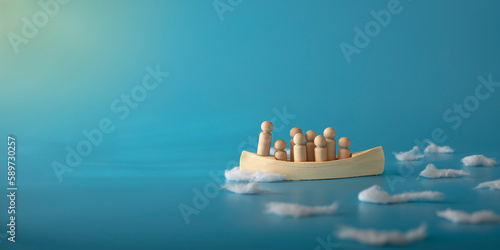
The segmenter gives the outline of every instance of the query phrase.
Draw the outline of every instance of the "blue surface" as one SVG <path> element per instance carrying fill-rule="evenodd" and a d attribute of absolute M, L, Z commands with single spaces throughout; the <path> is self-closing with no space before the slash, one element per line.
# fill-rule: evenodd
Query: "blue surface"
<path fill-rule="evenodd" d="M 470 211 L 488 208 L 500 214 L 500 192 L 471 189 L 480 182 L 500 179 L 500 168 L 468 168 L 472 177 L 440 180 L 415 179 L 427 163 L 432 162 L 439 168 L 463 168 L 459 160 L 466 155 L 479 154 L 499 158 L 500 92 L 496 86 L 489 92 L 482 86 L 479 100 L 476 90 L 482 84 L 478 77 L 500 81 L 499 16 L 500 3 L 496 1 L 400 1 L 400 14 L 393 14 L 390 23 L 347 61 L 340 48 L 341 42 L 354 44 L 355 27 L 363 28 L 375 18 L 369 12 L 387 9 L 388 1 L 243 1 L 219 18 L 212 1 L 74 1 L 61 5 L 57 13 L 26 43 L 14 48 L 8 38 L 10 33 L 22 34 L 23 17 L 30 19 L 42 9 L 36 1 L 2 1 L 0 57 L 0 136 L 14 135 L 17 142 L 17 219 L 16 244 L 0 238 L 1 249 L 173 248 L 207 248 L 211 249 L 260 248 L 313 249 L 342 225 L 406 231 L 425 222 L 429 227 L 429 238 L 407 248 L 496 248 L 500 241 L 500 225 L 455 225 L 435 216 L 435 210 L 449 208 Z M 262 120 L 272 120 L 275 124 L 274 138 L 289 139 L 288 130 L 293 127 L 320 132 L 329 125 L 336 129 L 338 137 L 351 137 L 351 151 L 358 151 L 382 145 L 386 155 L 386 171 L 380 176 L 322 181 L 288 182 L 265 184 L 274 193 L 260 196 L 240 196 L 221 190 L 187 225 L 177 208 L 181 204 L 192 204 L 195 188 L 201 190 L 209 183 L 215 183 L 210 174 L 235 167 L 242 149 L 254 151 Z M 383 206 L 358 203 L 357 193 L 376 183 L 391 193 L 413 190 L 433 190 L 445 192 L 446 200 L 435 203 L 413 203 Z M 264 204 L 275 200 L 317 205 L 340 201 L 339 215 L 300 219 L 280 218 L 262 213 Z M 74 148 L 87 138 L 81 132 L 98 128 L 102 119 L 111 121 L 114 130 L 103 135 L 102 142 L 68 172 L 57 175 L 53 168 L 55 162 L 66 165 L 67 147 Z M 457 149 L 454 155 L 426 159 L 409 169 L 395 162 L 392 151 L 406 151 L 426 138 Z M 120 110 L 111 108 L 115 102 L 141 85 L 149 67 L 154 69 L 158 66 L 163 71 L 171 73 L 125 115 L 125 103 L 118 101 Z M 370 247 L 332 237 L 339 247 L 345 249 Z M 0 224 L 8 224 L 6 196 L 0 200 Z M 453 111 L 455 104 L 468 105 L 470 110 L 461 115 Z M 2 188 L 8 187 L 6 166 L 0 173 Z M 7 144 L 0 143 L 0 157 L 6 161 Z"/>

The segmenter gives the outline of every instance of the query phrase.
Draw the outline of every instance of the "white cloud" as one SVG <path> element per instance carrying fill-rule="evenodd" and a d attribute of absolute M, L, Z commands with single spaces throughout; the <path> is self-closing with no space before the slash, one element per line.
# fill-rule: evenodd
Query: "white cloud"
<path fill-rule="evenodd" d="M 463 170 L 445 169 L 438 169 L 431 163 L 426 166 L 426 168 L 418 175 L 420 176 L 428 178 L 447 178 L 454 177 L 467 176 L 470 174 L 469 173 Z"/>
<path fill-rule="evenodd" d="M 466 166 L 476 166 L 480 165 L 487 166 L 493 166 L 498 165 L 494 158 L 489 158 L 483 155 L 470 155 L 472 156 L 463 157 L 465 158 L 461 159 L 462 163 Z"/>
<path fill-rule="evenodd" d="M 226 179 L 235 181 L 252 182 L 275 182 L 282 181 L 286 179 L 286 176 L 274 173 L 269 173 L 257 170 L 258 171 L 248 170 L 243 170 L 238 167 L 234 167 L 233 169 L 229 170 L 225 170 L 225 175 Z"/>
<path fill-rule="evenodd" d="M 428 154 L 433 153 L 453 153 L 454 151 L 455 150 L 448 146 L 439 146 L 430 141 L 426 141 L 429 145 L 424 149 L 424 153 Z"/>
<path fill-rule="evenodd" d="M 390 195 L 385 191 L 381 190 L 381 186 L 375 185 L 371 187 L 364 190 L 359 193 L 358 198 L 359 200 L 364 202 L 384 204 L 395 203 L 402 203 L 410 201 L 419 200 L 440 200 L 444 197 L 443 193 L 434 191 L 414 192 L 407 192 L 399 194 L 394 195 Z"/>
<path fill-rule="evenodd" d="M 443 211 L 437 211 L 436 213 L 438 217 L 444 218 L 455 223 L 469 223 L 474 224 L 479 223 L 496 222 L 500 222 L 500 216 L 499 216 L 490 210 L 483 210 L 474 212 L 470 214 L 464 211 L 458 210 L 453 210 L 449 208 Z"/>
<path fill-rule="evenodd" d="M 269 191 L 268 189 L 264 189 L 260 184 L 255 182 L 243 184 L 226 182 L 222 187 L 223 188 L 229 191 L 240 194 L 259 194 L 264 193 Z"/>
<path fill-rule="evenodd" d="M 380 246 L 385 245 L 406 245 L 418 240 L 423 240 L 427 235 L 427 226 L 423 224 L 417 228 L 409 230 L 405 233 L 395 230 L 385 231 L 387 230 L 364 229 L 360 229 L 352 227 L 344 227 L 339 230 L 336 234 L 338 238 L 342 239 L 346 239 L 355 240 L 359 242 L 364 244 Z"/>
<path fill-rule="evenodd" d="M 418 146 L 414 146 L 410 151 L 404 152 L 398 152 L 400 153 L 393 152 L 393 153 L 398 161 L 412 161 L 417 160 L 424 157 L 424 156 Z"/>
<path fill-rule="evenodd" d="M 337 202 L 332 203 L 331 205 L 323 206 L 307 206 L 299 204 L 294 203 L 276 202 L 271 202 L 266 205 L 266 213 L 270 213 L 275 214 L 281 216 L 302 217 L 306 217 L 321 214 L 333 214 L 337 210 L 338 206 Z"/>
<path fill-rule="evenodd" d="M 486 182 L 483 182 L 477 185 L 474 189 L 482 189 L 487 188 L 491 190 L 496 190 L 500 189 L 500 179 L 498 180 Z"/>

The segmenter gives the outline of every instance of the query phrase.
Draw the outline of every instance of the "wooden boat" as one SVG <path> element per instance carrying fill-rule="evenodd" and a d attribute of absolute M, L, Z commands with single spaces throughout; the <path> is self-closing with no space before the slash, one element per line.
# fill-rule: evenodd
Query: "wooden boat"
<path fill-rule="evenodd" d="M 240 160 L 240 169 L 244 169 L 259 170 L 265 172 L 270 172 L 285 175 L 287 180 L 308 180 L 329 179 L 355 177 L 374 175 L 378 175 L 383 173 L 385 160 L 383 150 L 380 145 L 379 147 L 355 153 L 353 153 L 351 158 L 345 159 L 322 162 L 301 162 L 281 161 L 275 159 L 274 156 L 263 156 L 246 151 L 242 152 Z"/>

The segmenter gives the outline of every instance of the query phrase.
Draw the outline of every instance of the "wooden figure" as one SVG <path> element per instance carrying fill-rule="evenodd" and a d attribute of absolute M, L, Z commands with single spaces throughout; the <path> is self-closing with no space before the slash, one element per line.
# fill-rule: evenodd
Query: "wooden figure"
<path fill-rule="evenodd" d="M 327 159 L 328 161 L 335 160 L 336 160 L 336 141 L 334 138 L 336 134 L 336 132 L 333 128 L 329 127 L 324 130 L 324 136 L 326 139 Z"/>
<path fill-rule="evenodd" d="M 315 149 L 315 161 L 318 162 L 322 162 L 327 161 L 327 155 L 326 140 L 324 136 L 319 135 L 314 139 Z"/>
<path fill-rule="evenodd" d="M 314 140 L 316 136 L 316 134 L 314 131 L 310 130 L 306 132 L 306 136 L 305 136 L 307 141 L 306 143 L 306 147 L 307 161 L 315 161 L 314 154 L 314 149 L 315 145 L 314 144 Z"/>
<path fill-rule="evenodd" d="M 293 137 L 296 135 L 294 134 L 301 133 L 302 135 L 302 130 L 299 128 L 295 127 L 290 130 L 290 135 L 292 138 L 290 141 L 290 161 L 294 162 L 294 152 L 293 148 L 295 144 L 293 140 Z"/>
<path fill-rule="evenodd" d="M 261 128 L 263 132 L 260 133 L 257 151 L 257 154 L 264 156 L 269 156 L 272 140 L 272 136 L 270 132 L 273 130 L 273 125 L 270 121 L 265 121 L 261 124 Z"/>
<path fill-rule="evenodd" d="M 298 133 L 294 136 L 293 140 L 295 144 L 293 148 L 294 152 L 294 161 L 297 162 L 303 162 L 307 161 L 306 150 L 305 142 L 305 138 L 303 134 L 299 133 Z"/>
<path fill-rule="evenodd" d="M 280 139 L 281 140 L 276 140 L 274 144 L 274 147 L 276 150 L 274 154 L 275 159 L 278 160 L 286 161 L 287 159 L 287 153 L 284 149 L 286 148 L 286 143 L 285 141 Z"/>
<path fill-rule="evenodd" d="M 350 158 L 351 156 L 351 152 L 349 148 L 348 148 L 350 145 L 350 141 L 347 137 L 343 137 L 341 138 L 340 138 L 338 143 L 341 148 L 340 150 L 339 148 L 338 157 L 339 159 L 343 159 Z"/>

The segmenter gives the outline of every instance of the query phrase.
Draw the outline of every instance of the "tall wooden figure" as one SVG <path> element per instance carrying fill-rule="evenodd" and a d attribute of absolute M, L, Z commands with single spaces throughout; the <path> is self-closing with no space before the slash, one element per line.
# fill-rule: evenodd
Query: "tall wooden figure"
<path fill-rule="evenodd" d="M 314 144 L 314 140 L 316 136 L 316 134 L 314 131 L 310 130 L 306 132 L 306 136 L 305 136 L 307 141 L 306 143 L 306 147 L 307 161 L 315 161 L 314 152 L 315 145 Z"/>
<path fill-rule="evenodd" d="M 290 129 L 290 136 L 293 138 L 290 141 L 290 161 L 294 162 L 294 152 L 293 148 L 295 144 L 293 140 L 294 136 L 298 133 L 301 133 L 302 135 L 302 130 L 299 128 L 295 128 L 297 127 Z"/>
<path fill-rule="evenodd" d="M 274 154 L 275 159 L 277 160 L 286 161 L 287 159 L 287 154 L 284 150 L 286 147 L 286 143 L 285 141 L 280 139 L 281 140 L 276 140 L 274 144 L 274 147 L 276 150 Z"/>
<path fill-rule="evenodd" d="M 294 140 L 293 138 L 295 144 L 293 148 L 294 154 L 294 161 L 297 162 L 303 162 L 307 161 L 306 153 L 305 138 L 303 134 L 299 133 L 298 133 L 294 136 Z"/>
<path fill-rule="evenodd" d="M 272 140 L 272 136 L 270 132 L 273 130 L 273 125 L 270 121 L 265 121 L 261 124 L 261 128 L 263 132 L 260 133 L 257 151 L 257 154 L 264 156 L 269 156 Z"/>
<path fill-rule="evenodd" d="M 336 134 L 336 132 L 333 128 L 329 127 L 324 130 L 324 136 L 326 139 L 327 159 L 328 161 L 335 160 L 336 158 L 336 141 L 334 138 Z"/>
<path fill-rule="evenodd" d="M 348 148 L 350 145 L 350 141 L 347 137 L 343 137 L 341 138 L 340 138 L 338 143 L 341 148 L 338 153 L 339 159 L 343 159 L 350 158 L 351 156 L 351 152 L 349 148 Z"/>
<path fill-rule="evenodd" d="M 327 155 L 326 140 L 323 136 L 319 135 L 314 139 L 315 149 L 315 161 L 318 162 L 322 162 L 327 161 Z"/>

